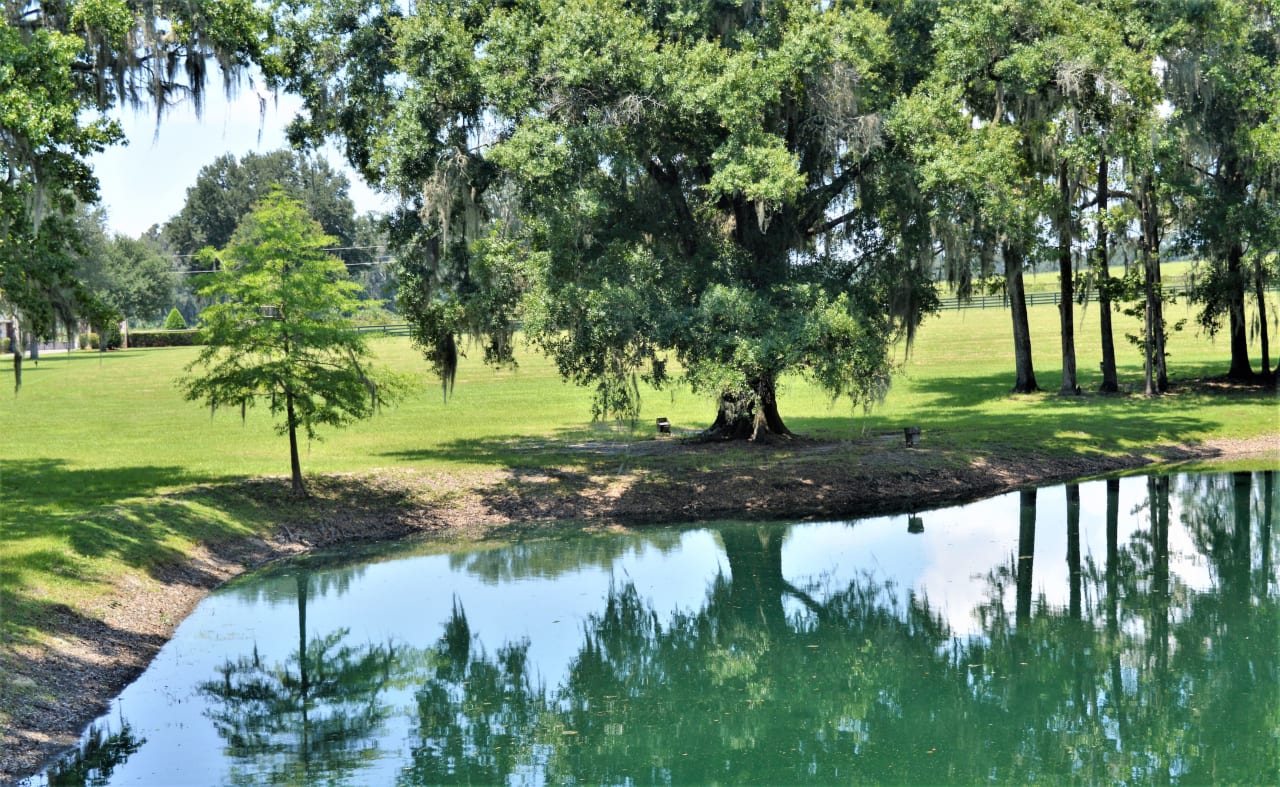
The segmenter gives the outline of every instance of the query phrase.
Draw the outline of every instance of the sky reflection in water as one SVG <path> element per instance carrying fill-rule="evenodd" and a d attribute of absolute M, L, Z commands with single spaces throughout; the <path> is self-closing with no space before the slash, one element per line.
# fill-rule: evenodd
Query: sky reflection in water
<path fill-rule="evenodd" d="M 587 782 L 1023 782 L 1039 778 L 1129 782 L 1267 781 L 1280 766 L 1278 666 L 1280 608 L 1274 564 L 1275 473 L 1105 480 L 1020 493 L 918 514 L 911 534 L 907 515 L 846 522 L 723 525 L 546 538 L 472 551 L 433 554 L 431 545 L 410 545 L 357 563 L 314 558 L 247 577 L 208 597 L 95 728 L 97 758 L 77 772 L 100 784 Z"/>

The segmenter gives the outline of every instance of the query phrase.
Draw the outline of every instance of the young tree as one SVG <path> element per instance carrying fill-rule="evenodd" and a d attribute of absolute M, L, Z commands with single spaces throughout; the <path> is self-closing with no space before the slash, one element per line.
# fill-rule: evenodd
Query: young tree
<path fill-rule="evenodd" d="M 299 428 L 312 440 L 318 425 L 339 426 L 371 415 L 380 405 L 395 399 L 403 386 L 399 378 L 365 363 L 369 347 L 348 316 L 359 306 L 355 296 L 360 287 L 348 278 L 342 261 L 322 251 L 335 241 L 324 233 L 299 202 L 276 189 L 243 220 L 220 257 L 221 269 L 210 275 L 200 293 L 216 302 L 200 315 L 207 345 L 187 368 L 192 374 L 179 381 L 187 400 L 201 400 L 212 407 L 237 406 L 243 410 L 261 400 L 268 401 L 271 413 L 280 419 L 276 430 L 289 436 L 293 493 L 307 495 L 300 468 L 297 438 Z"/>
<path fill-rule="evenodd" d="M 163 325 L 163 330 L 186 330 L 188 326 L 185 320 L 177 308 L 173 307 L 167 315 Z"/>
<path fill-rule="evenodd" d="M 263 154 L 250 152 L 238 160 L 234 154 L 223 154 L 200 170 L 193 185 L 188 188 L 183 206 L 162 228 L 160 236 L 178 255 L 188 255 L 190 270 L 199 270 L 200 266 L 194 255 L 207 246 L 222 248 L 227 244 L 239 223 L 255 204 L 277 186 L 303 203 L 309 215 L 319 222 L 324 232 L 335 237 L 335 246 L 350 247 L 355 241 L 355 215 L 347 177 L 330 166 L 326 160 L 287 150 L 281 150 Z M 194 296 L 193 291 L 183 288 L 177 303 L 185 318 L 192 320 L 207 303 Z M 355 262 L 350 252 L 340 252 L 339 256 L 347 263 Z"/>

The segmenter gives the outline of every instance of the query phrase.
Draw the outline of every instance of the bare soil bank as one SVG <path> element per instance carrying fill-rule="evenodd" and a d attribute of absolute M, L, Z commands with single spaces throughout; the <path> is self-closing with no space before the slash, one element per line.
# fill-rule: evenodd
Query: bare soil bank
<path fill-rule="evenodd" d="M 9 783 L 37 772 L 51 757 L 76 744 L 83 727 L 106 710 L 107 703 L 141 672 L 180 622 L 217 584 L 265 562 L 346 541 L 393 539 L 417 534 L 472 538 L 543 525 L 554 520 L 577 520 L 593 525 L 631 526 L 727 519 L 795 519 L 836 518 L 921 510 L 981 498 L 1019 488 L 1129 470 L 1164 468 L 1183 460 L 1243 459 L 1262 468 L 1280 468 L 1280 434 L 1250 441 L 1222 441 L 1119 457 L 1053 457 L 1028 450 L 1015 456 L 961 457 L 926 447 L 904 449 L 900 438 L 844 443 L 793 441 L 752 447 L 730 467 L 716 460 L 724 446 L 666 441 L 638 444 L 625 456 L 601 461 L 609 446 L 581 447 L 595 456 L 582 466 L 609 467 L 614 473 L 575 469 L 443 474 L 396 469 L 378 473 L 313 479 L 313 498 L 300 502 L 289 499 L 287 479 L 268 479 L 183 492 L 203 500 L 279 511 L 272 537 L 201 547 L 187 563 L 160 568 L 147 578 L 120 583 L 98 609 L 84 613 L 66 609 L 46 627 L 52 634 L 44 645 L 0 653 L 0 704 L 11 717 L 0 733 L 0 782 Z"/>

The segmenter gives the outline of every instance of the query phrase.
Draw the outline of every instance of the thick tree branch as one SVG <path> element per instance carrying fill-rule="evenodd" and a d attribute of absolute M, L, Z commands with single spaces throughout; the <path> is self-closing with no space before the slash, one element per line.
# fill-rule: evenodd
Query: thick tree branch
<path fill-rule="evenodd" d="M 830 230 L 849 220 L 858 210 L 852 210 L 840 218 L 824 222 L 814 226 L 825 215 L 826 207 L 865 171 L 867 160 L 864 158 L 855 164 L 845 168 L 829 183 L 808 195 L 807 204 L 800 212 L 800 224 L 806 237 L 814 237 Z"/>
<path fill-rule="evenodd" d="M 656 158 L 650 158 L 646 163 L 646 168 L 651 178 L 667 192 L 676 215 L 676 228 L 680 238 L 682 250 L 689 255 L 694 255 L 698 246 L 698 240 L 696 220 L 681 188 L 679 174 L 673 168 L 669 168 Z"/>
<path fill-rule="evenodd" d="M 855 208 L 838 217 L 825 222 L 817 227 L 810 229 L 808 233 L 810 237 L 823 234 L 835 228 L 848 221 L 861 212 L 862 208 Z"/>

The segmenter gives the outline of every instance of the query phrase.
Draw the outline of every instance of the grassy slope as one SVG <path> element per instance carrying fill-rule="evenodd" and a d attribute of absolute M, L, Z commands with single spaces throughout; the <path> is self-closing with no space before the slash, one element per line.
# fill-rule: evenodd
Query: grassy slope
<path fill-rule="evenodd" d="M 216 413 L 182 400 L 173 381 L 195 350 L 175 348 L 48 356 L 37 365 L 25 364 L 22 395 L 7 398 L 0 450 L 0 634 L 9 646 L 42 639 L 41 618 L 55 604 L 92 616 L 112 580 L 181 560 L 200 540 L 221 541 L 271 529 L 271 511 L 228 508 L 201 494 L 164 495 L 177 488 L 287 472 L 287 441 L 275 434 L 266 410 Z M 800 380 L 786 381 L 780 403 L 790 428 L 808 436 L 843 439 L 920 424 L 928 444 L 979 456 L 1034 447 L 1049 454 L 1122 453 L 1170 443 L 1192 443 L 1210 438 L 1280 435 L 1276 396 L 1262 392 L 1211 396 L 1187 391 L 1153 401 L 1138 396 L 1062 398 L 1053 393 L 1013 397 L 1008 312 L 995 309 L 950 312 L 929 320 L 887 401 L 868 416 L 830 400 Z M 577 461 L 566 448 L 577 441 L 648 439 L 653 416 L 669 417 L 678 431 L 703 428 L 714 414 L 711 401 L 684 391 L 646 393 L 644 421 L 636 433 L 589 423 L 589 393 L 561 382 L 547 361 L 525 355 L 518 370 L 495 370 L 464 360 L 454 397 L 447 403 L 405 339 L 382 339 L 374 344 L 385 363 L 420 374 L 422 386 L 410 399 L 372 420 L 335 432 L 304 450 L 306 473 L 360 471 L 391 466 L 438 470 L 557 465 Z M 1225 370 L 1225 348 L 1187 330 L 1171 340 L 1172 374 L 1177 380 L 1211 375 Z M 1059 388 L 1057 310 L 1046 306 L 1031 310 L 1040 385 L 1049 393 Z M 1081 382 L 1086 389 L 1098 385 L 1097 311 L 1085 312 L 1077 336 Z M 1121 385 L 1141 391 L 1141 358 L 1122 338 L 1125 320 L 1118 325 Z M 0 363 L 0 380 L 12 380 L 8 358 Z M 1184 306 L 1174 306 L 1171 321 L 1189 315 Z M 720 461 L 736 461 L 731 450 Z"/>

